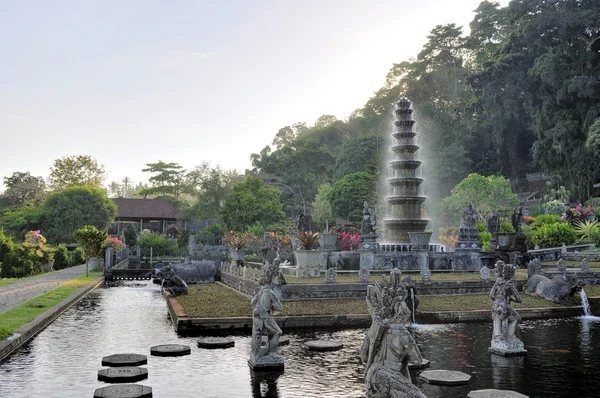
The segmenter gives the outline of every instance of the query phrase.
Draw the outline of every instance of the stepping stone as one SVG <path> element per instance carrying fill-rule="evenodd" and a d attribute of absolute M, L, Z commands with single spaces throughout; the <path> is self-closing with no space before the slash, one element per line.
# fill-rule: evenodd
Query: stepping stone
<path fill-rule="evenodd" d="M 166 345 L 160 345 L 151 347 L 150 351 L 152 355 L 156 356 L 171 357 L 189 355 L 191 351 L 190 347 L 186 345 L 174 344 L 170 344 Z"/>
<path fill-rule="evenodd" d="M 152 398 L 152 388 L 148 386 L 139 385 L 135 384 L 124 384 L 122 385 L 111 386 L 100 388 L 95 390 L 94 394 L 94 398 Z"/>
<path fill-rule="evenodd" d="M 102 366 L 116 367 L 135 366 L 143 365 L 147 364 L 147 355 L 125 353 L 127 354 L 116 354 L 108 356 L 102 358 Z"/>
<path fill-rule="evenodd" d="M 321 352 L 328 351 L 336 351 L 344 347 L 341 342 L 334 340 L 315 340 L 304 343 L 307 348 L 312 351 L 317 351 Z"/>
<path fill-rule="evenodd" d="M 408 364 L 409 369 L 421 369 L 426 368 L 430 366 L 430 360 L 423 358 L 422 359 L 422 363 L 419 365 L 411 363 Z"/>
<path fill-rule="evenodd" d="M 285 336 L 281 336 L 279 339 L 278 346 L 290 345 L 290 341 L 289 337 Z M 265 337 L 264 335 L 261 342 L 266 343 L 267 339 L 266 335 Z"/>
<path fill-rule="evenodd" d="M 114 368 L 102 369 L 98 371 L 98 380 L 110 383 L 132 383 L 146 379 L 148 376 L 148 371 L 146 368 L 134 367 L 120 367 Z"/>
<path fill-rule="evenodd" d="M 207 337 L 201 338 L 197 341 L 197 346 L 200 348 L 213 349 L 217 349 L 221 348 L 221 349 L 233 347 L 235 346 L 235 342 L 232 338 L 226 337 Z"/>
<path fill-rule="evenodd" d="M 465 373 L 457 371 L 443 370 L 428 370 L 421 373 L 419 377 L 426 382 L 431 384 L 452 386 L 457 385 L 461 385 L 468 384 L 471 376 Z"/>
<path fill-rule="evenodd" d="M 514 391 L 507 390 L 489 389 L 483 390 L 475 390 L 470 392 L 467 397 L 470 398 L 528 398 L 528 396 Z"/>

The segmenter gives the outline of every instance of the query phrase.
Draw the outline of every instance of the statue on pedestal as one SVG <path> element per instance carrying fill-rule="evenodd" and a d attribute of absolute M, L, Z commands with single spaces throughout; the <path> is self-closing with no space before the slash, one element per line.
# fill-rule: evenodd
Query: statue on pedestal
<path fill-rule="evenodd" d="M 270 266 L 267 262 L 263 268 L 263 275 L 260 281 L 261 287 L 259 291 L 251 300 L 251 305 L 253 308 L 253 321 L 251 347 L 249 365 L 254 369 L 284 368 L 284 358 L 277 351 L 280 335 L 283 333 L 271 315 L 273 311 L 283 311 L 282 303 L 274 290 L 274 280 L 279 278 L 279 261 L 274 262 L 274 266 Z M 267 335 L 266 346 L 262 346 L 262 336 Z"/>
<path fill-rule="evenodd" d="M 177 296 L 189 293 L 187 284 L 181 277 L 177 275 L 174 269 L 169 265 L 161 269 L 159 272 L 162 279 L 161 287 L 167 291 L 173 296 Z"/>
<path fill-rule="evenodd" d="M 493 334 L 491 342 L 490 352 L 506 356 L 511 355 L 523 355 L 527 352 L 524 348 L 523 342 L 518 339 L 515 334 L 517 325 L 521 319 L 520 315 L 509 305 L 512 301 L 520 303 L 521 299 L 515 285 L 514 280 L 515 269 L 513 265 L 498 261 L 496 264 L 496 269 L 497 279 L 490 293 L 490 297 L 493 301 L 492 311 L 493 327 Z"/>
<path fill-rule="evenodd" d="M 406 397 L 415 398 L 425 398 L 424 394 L 412 383 L 408 367 L 408 363 L 420 365 L 423 359 L 414 339 L 404 324 L 410 319 L 410 311 L 405 302 L 407 291 L 405 284 L 401 282 L 401 272 L 395 268 L 390 274 L 390 285 L 383 287 L 378 284 L 368 286 L 367 295 L 367 304 L 372 317 L 372 324 L 365 337 L 360 355 L 365 364 L 367 398 L 389 397 L 402 398 Z"/>
<path fill-rule="evenodd" d="M 374 208 L 368 206 L 368 204 L 365 200 L 363 208 L 363 216 L 361 226 L 361 235 L 370 235 L 375 234 L 376 224 L 376 213 Z"/>

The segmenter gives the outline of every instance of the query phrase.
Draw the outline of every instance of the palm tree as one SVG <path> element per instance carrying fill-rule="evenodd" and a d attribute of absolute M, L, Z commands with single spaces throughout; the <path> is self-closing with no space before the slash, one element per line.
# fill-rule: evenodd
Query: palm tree
<path fill-rule="evenodd" d="M 123 192 L 122 187 L 118 182 L 114 181 L 113 181 L 109 184 L 108 189 L 109 193 L 111 197 L 121 197 Z"/>
<path fill-rule="evenodd" d="M 125 197 L 132 197 L 133 195 L 133 183 L 131 179 L 127 176 L 126 176 L 121 180 L 122 188 L 122 196 Z"/>

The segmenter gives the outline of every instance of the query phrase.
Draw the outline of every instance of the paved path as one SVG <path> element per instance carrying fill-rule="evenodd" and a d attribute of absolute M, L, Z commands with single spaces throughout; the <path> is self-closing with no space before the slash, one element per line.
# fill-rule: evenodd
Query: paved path
<path fill-rule="evenodd" d="M 0 314 L 4 313 L 28 300 L 29 300 L 57 287 L 63 282 L 76 278 L 86 273 L 86 265 L 84 264 L 78 266 L 67 268 L 59 271 L 51 272 L 30 278 L 8 285 L 0 287 Z"/>

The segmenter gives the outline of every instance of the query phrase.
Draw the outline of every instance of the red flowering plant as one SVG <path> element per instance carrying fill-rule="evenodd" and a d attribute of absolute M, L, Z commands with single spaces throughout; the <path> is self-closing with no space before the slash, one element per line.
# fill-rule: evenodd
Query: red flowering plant
<path fill-rule="evenodd" d="M 104 244 L 104 248 L 110 247 L 114 247 L 113 248 L 115 252 L 119 252 L 123 250 L 126 246 L 124 242 L 118 237 L 114 237 L 108 236 L 105 241 Z"/>
<path fill-rule="evenodd" d="M 529 216 L 524 216 L 523 219 L 524 223 L 528 225 L 533 224 L 535 221 L 536 220 L 535 217 Z"/>
<path fill-rule="evenodd" d="M 344 251 L 357 250 L 359 246 L 360 242 L 360 233 L 342 231 L 340 232 L 341 242 L 341 250 Z"/>
<path fill-rule="evenodd" d="M 574 208 L 571 208 L 565 211 L 562 216 L 561 219 L 562 222 L 568 222 L 573 225 L 579 222 L 583 222 L 587 220 L 589 216 L 596 215 L 596 209 L 592 206 L 588 206 L 590 205 L 585 206 L 580 203 Z"/>
<path fill-rule="evenodd" d="M 246 243 L 245 239 L 239 236 L 234 232 L 233 231 L 229 231 L 227 235 L 223 239 L 226 244 L 230 246 L 233 250 L 239 250 L 243 249 Z M 247 238 L 250 235 L 246 235 Z"/>

